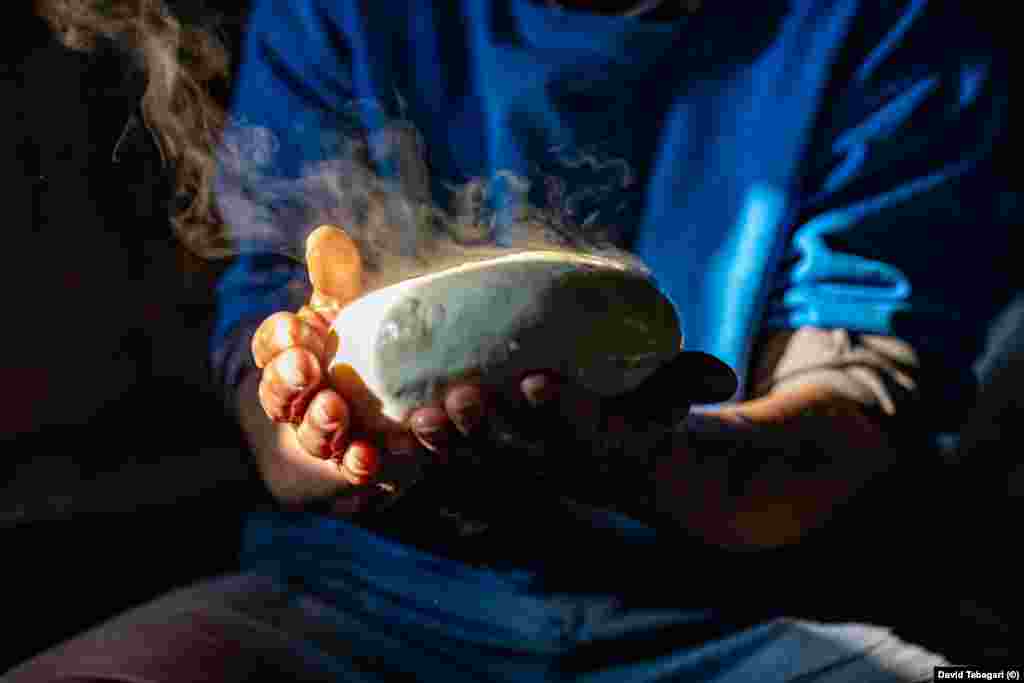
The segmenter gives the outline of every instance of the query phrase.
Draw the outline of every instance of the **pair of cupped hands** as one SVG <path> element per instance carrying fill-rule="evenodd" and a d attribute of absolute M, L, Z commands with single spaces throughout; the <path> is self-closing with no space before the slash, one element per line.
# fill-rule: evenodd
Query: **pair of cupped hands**
<path fill-rule="evenodd" d="M 294 505 L 331 499 L 335 514 L 356 514 L 372 504 L 397 498 L 407 485 L 385 475 L 389 471 L 422 471 L 424 463 L 445 466 L 463 445 L 476 443 L 486 450 L 480 440 L 497 411 L 555 430 L 562 429 L 598 447 L 639 422 L 670 427 L 685 418 L 691 406 L 683 388 L 694 369 L 694 355 L 684 353 L 629 395 L 604 400 L 542 367 L 519 378 L 518 385 L 497 390 L 473 379 L 450 384 L 435 401 L 411 412 L 400 427 L 385 433 L 370 433 L 356 418 L 345 396 L 329 383 L 327 372 L 330 327 L 340 309 L 363 293 L 364 269 L 358 248 L 345 232 L 333 226 L 320 226 L 306 241 L 306 260 L 313 292 L 308 302 L 297 312 L 280 311 L 265 319 L 254 334 L 251 349 L 259 372 L 257 395 L 263 414 L 278 425 L 272 462 L 262 462 L 263 475 L 278 498 Z M 721 364 L 721 376 L 709 380 L 732 384 L 732 373 Z M 628 441 L 618 457 L 629 457 Z M 709 356 L 698 360 L 706 365 Z"/>

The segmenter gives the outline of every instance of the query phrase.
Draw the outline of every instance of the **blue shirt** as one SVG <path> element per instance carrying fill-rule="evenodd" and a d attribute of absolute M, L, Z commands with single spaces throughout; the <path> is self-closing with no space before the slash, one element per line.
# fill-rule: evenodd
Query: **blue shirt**
<path fill-rule="evenodd" d="M 763 3 L 757 13 L 736 13 L 732 3 L 712 3 L 695 14 L 666 24 L 548 8 L 527 0 L 465 0 L 451 3 L 381 2 L 359 4 L 338 0 L 259 0 L 254 6 L 232 112 L 236 121 L 268 130 L 277 141 L 275 157 L 260 169 L 266 178 L 296 178 L 310 163 L 338 156 L 353 131 L 374 131 L 397 122 L 412 123 L 424 140 L 430 164 L 432 200 L 444 206 L 453 188 L 473 178 L 493 179 L 489 206 L 500 206 L 511 176 L 530 181 L 531 204 L 556 204 L 573 222 L 609 227 L 613 238 L 643 258 L 680 312 L 687 348 L 712 352 L 740 374 L 742 398 L 752 343 L 763 328 L 811 325 L 902 337 L 914 345 L 939 381 L 931 390 L 935 407 L 963 406 L 971 391 L 970 365 L 979 352 L 987 324 L 1010 288 L 1005 264 L 1011 220 L 993 164 L 993 143 L 1006 125 L 1005 65 L 995 59 L 968 20 L 923 2 L 863 3 L 850 0 L 795 0 Z M 263 256 L 252 215 L 225 200 L 221 205 L 243 253 L 222 284 L 215 350 L 238 324 L 295 304 L 286 298 L 289 266 Z M 955 427 L 959 414 L 952 408 L 948 416 L 936 415 L 936 431 Z M 375 170 L 386 178 L 391 160 L 378 157 Z M 295 245 L 298 235 L 278 236 Z"/>
<path fill-rule="evenodd" d="M 903 337 L 935 366 L 934 406 L 953 406 L 970 396 L 970 369 L 991 318 L 1009 293 L 1009 227 L 1016 217 L 994 165 L 994 144 L 1006 126 L 1005 65 L 998 62 L 968 21 L 926 1 L 879 3 L 850 0 L 769 0 L 752 12 L 743 3 L 711 2 L 694 15 L 667 24 L 551 9 L 527 0 L 454 0 L 447 2 L 316 0 L 256 0 L 232 109 L 237 122 L 266 129 L 277 142 L 247 161 L 266 180 L 298 178 L 310 164 L 358 152 L 350 141 L 388 126 L 412 124 L 422 137 L 430 163 L 429 195 L 442 207 L 451 200 L 451 190 L 475 178 L 494 180 L 481 209 L 502 239 L 502 203 L 526 181 L 531 205 L 553 205 L 580 225 L 601 225 L 644 260 L 680 312 L 687 347 L 716 354 L 745 378 L 752 344 L 762 330 L 810 325 Z M 298 245 L 304 227 L 287 205 L 247 198 L 227 172 L 222 176 L 221 207 L 243 253 L 220 282 L 220 317 L 212 344 L 217 365 L 248 354 L 248 340 L 234 333 L 280 309 L 299 305 L 288 284 L 303 268 L 269 252 Z M 309 517 L 296 521 L 270 515 L 250 527 L 249 562 L 295 575 L 319 590 L 346 599 L 330 581 L 351 576 L 353 559 L 383 543 L 338 520 Z M 583 524 L 642 545 L 653 543 L 645 530 L 612 517 Z M 388 545 L 388 571 L 408 572 L 399 584 L 412 585 L 423 559 Z M 486 581 L 486 594 L 515 593 L 526 579 L 514 571 Z M 363 153 L 384 179 L 400 164 L 371 146 Z M 704 623 L 720 620 L 693 603 L 678 619 Z M 935 414 L 935 430 L 955 429 L 958 413 Z"/>

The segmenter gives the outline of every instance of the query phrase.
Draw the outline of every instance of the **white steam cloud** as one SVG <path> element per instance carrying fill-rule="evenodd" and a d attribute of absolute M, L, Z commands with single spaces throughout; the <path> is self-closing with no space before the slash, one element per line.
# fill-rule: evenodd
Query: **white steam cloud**
<path fill-rule="evenodd" d="M 406 279 L 466 262 L 524 250 L 561 250 L 603 256 L 645 273 L 649 272 L 637 258 L 613 245 L 611 236 L 600 228 L 602 215 L 591 207 L 606 197 L 614 197 L 634 184 L 634 174 L 625 160 L 605 160 L 590 152 L 570 154 L 563 148 L 551 149 L 554 162 L 567 171 L 583 169 L 590 180 L 583 184 L 549 173 L 538 175 L 545 206 L 531 206 L 532 180 L 502 171 L 490 178 L 445 185 L 450 193 L 446 207 L 433 200 L 431 176 L 423 138 L 409 120 L 397 119 L 369 132 L 329 131 L 319 135 L 320 156 L 328 160 L 304 167 L 297 178 L 284 178 L 275 170 L 282 145 L 266 128 L 232 124 L 225 133 L 220 156 L 219 207 L 234 235 L 237 251 L 273 252 L 303 261 L 305 237 L 319 225 L 332 224 L 344 229 L 359 246 L 366 266 L 366 292 Z"/>

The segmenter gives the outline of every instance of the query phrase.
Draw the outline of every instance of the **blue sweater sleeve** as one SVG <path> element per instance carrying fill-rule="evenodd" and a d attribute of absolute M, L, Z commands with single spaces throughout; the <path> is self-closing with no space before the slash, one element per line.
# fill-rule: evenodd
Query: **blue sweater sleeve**
<path fill-rule="evenodd" d="M 1007 67 L 961 12 L 945 12 L 932 3 L 910 2 L 865 10 L 838 57 L 823 119 L 811 149 L 804 197 L 768 310 L 768 324 L 786 329 L 807 326 L 844 329 L 902 337 L 918 349 L 925 375 L 939 379 L 927 389 L 929 403 L 961 412 L 972 396 L 971 364 L 979 355 L 989 322 L 1010 292 L 1009 240 L 1020 211 L 1010 211 L 1009 192 L 999 168 L 998 149 L 1007 125 Z"/>
<path fill-rule="evenodd" d="M 217 317 L 210 349 L 215 380 L 230 403 L 234 388 L 252 365 L 250 339 L 260 321 L 278 310 L 295 310 L 308 298 L 309 286 L 305 267 L 293 257 L 302 253 L 301 232 L 316 226 L 288 225 L 287 213 L 275 211 L 273 187 L 299 178 L 305 166 L 324 159 L 333 152 L 326 140 L 339 129 L 355 94 L 349 67 L 351 56 L 345 31 L 345 3 L 316 0 L 257 0 L 252 9 L 225 142 L 221 150 L 216 192 L 219 208 L 241 255 L 228 267 L 217 288 Z"/>

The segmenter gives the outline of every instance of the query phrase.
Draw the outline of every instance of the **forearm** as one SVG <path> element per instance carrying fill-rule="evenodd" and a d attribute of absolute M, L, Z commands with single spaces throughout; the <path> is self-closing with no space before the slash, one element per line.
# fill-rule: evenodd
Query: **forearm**
<path fill-rule="evenodd" d="M 882 425 L 859 404 L 826 385 L 807 384 L 718 409 L 694 414 L 690 430 L 678 436 L 671 454 L 660 463 L 658 475 L 658 503 L 662 512 L 713 543 L 734 548 L 771 547 L 792 543 L 828 520 L 835 508 L 853 496 L 867 481 L 890 464 L 892 452 Z"/>
<path fill-rule="evenodd" d="M 781 434 L 802 434 L 812 441 L 828 447 L 852 449 L 881 449 L 885 444 L 885 436 L 878 418 L 871 416 L 862 404 L 838 392 L 831 386 L 820 384 L 808 384 L 788 389 L 780 390 L 758 398 L 717 408 L 702 414 L 732 421 L 740 420 L 763 430 L 777 431 Z"/>

